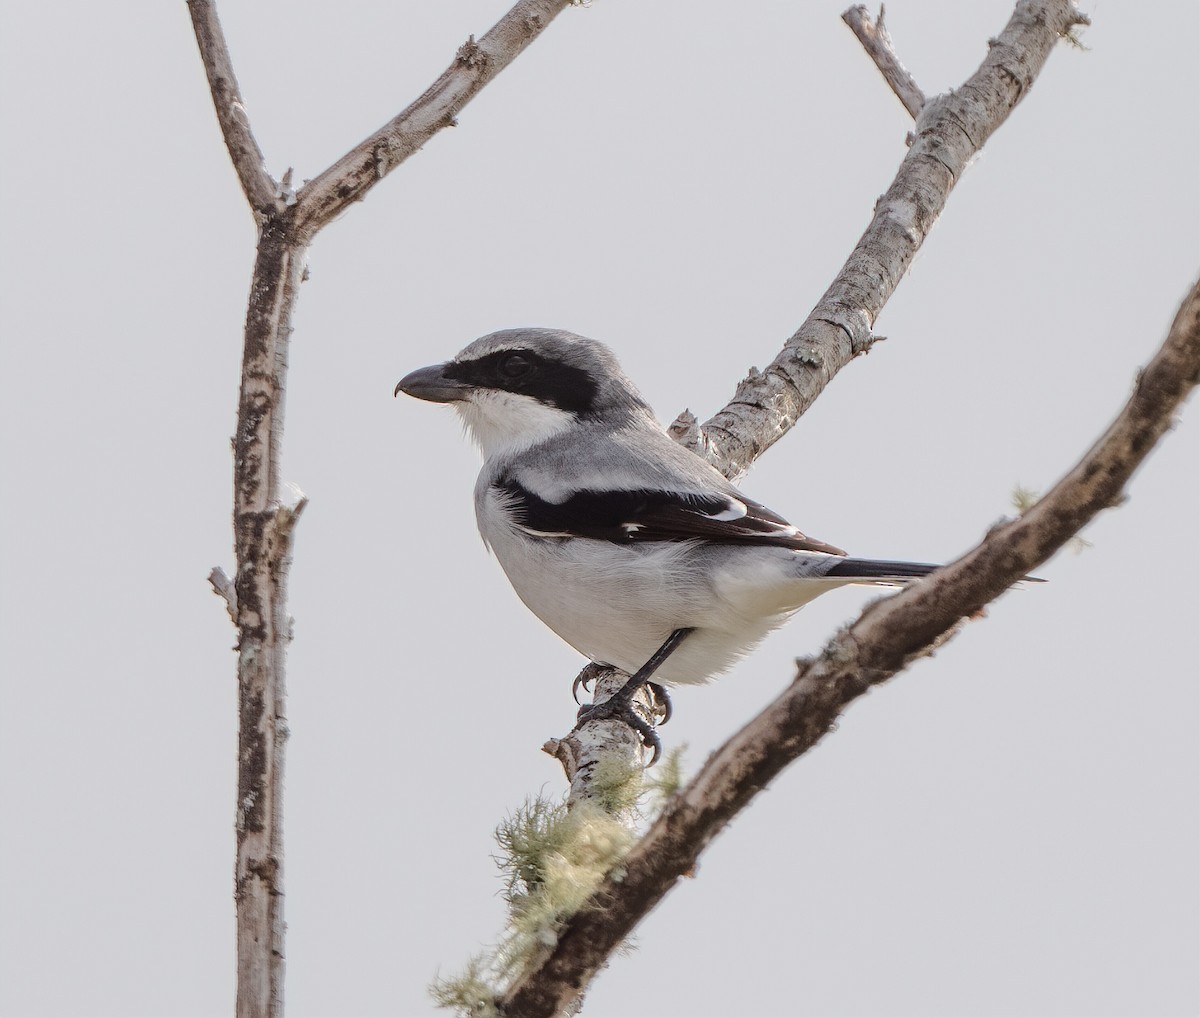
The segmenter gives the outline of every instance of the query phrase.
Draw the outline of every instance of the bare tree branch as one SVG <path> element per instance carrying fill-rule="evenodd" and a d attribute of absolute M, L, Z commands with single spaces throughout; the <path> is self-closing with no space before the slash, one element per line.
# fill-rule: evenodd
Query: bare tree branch
<path fill-rule="evenodd" d="M 610 954 L 681 877 L 693 869 L 700 853 L 738 812 L 787 765 L 818 742 L 849 703 L 927 653 L 966 620 L 1060 548 L 1099 512 L 1120 502 L 1125 484 L 1172 424 L 1175 413 L 1200 380 L 1200 280 L 1183 302 L 1163 346 L 1137 379 L 1133 395 L 1103 436 L 1053 489 L 1022 517 L 994 528 L 972 552 L 902 593 L 869 605 L 856 622 L 832 640 L 819 657 L 801 663 L 791 686 L 713 755 L 689 785 L 679 793 L 615 873 L 608 877 L 583 909 L 566 921 L 553 948 L 542 964 L 512 986 L 501 1004 L 504 1014 L 526 1018 L 556 1015 L 579 995 Z"/>
<path fill-rule="evenodd" d="M 250 207 L 259 221 L 281 207 L 278 187 L 266 169 L 264 157 L 252 132 L 246 107 L 241 95 L 224 35 L 212 0 L 188 0 L 188 6 L 219 123 L 229 154 Z"/>
<path fill-rule="evenodd" d="M 886 81 L 909 114 L 915 119 L 925 104 L 925 96 L 913 77 L 902 64 L 895 52 L 890 36 L 885 27 L 885 7 L 881 4 L 878 20 L 873 22 L 865 5 L 856 5 L 846 10 L 842 16 L 844 22 L 850 27 L 878 68 Z"/>
<path fill-rule="evenodd" d="M 455 126 L 457 114 L 482 88 L 508 66 L 572 0 L 521 0 L 476 43 L 473 36 L 459 49 L 452 64 L 416 101 L 301 189 L 297 194 L 296 228 L 300 235 L 312 235 L 354 202 L 361 200 L 379 181 L 445 127 Z"/>
<path fill-rule="evenodd" d="M 237 429 L 234 441 L 234 530 L 238 569 L 235 582 L 238 606 L 239 759 L 235 893 L 237 916 L 238 970 L 237 1012 L 243 1018 L 283 1015 L 284 952 L 282 803 L 286 720 L 285 659 L 292 632 L 286 602 L 295 513 L 281 505 L 279 475 L 283 429 L 288 344 L 293 312 L 304 270 L 305 248 L 291 239 L 277 217 L 269 217 L 261 228 L 246 324 Z"/>
<path fill-rule="evenodd" d="M 288 506 L 281 494 L 280 470 L 289 339 L 308 246 L 318 231 L 349 204 L 359 199 L 438 130 L 453 123 L 455 114 L 511 62 L 571 0 L 520 0 L 477 44 L 472 37 L 459 51 L 452 66 L 405 111 L 307 185 L 294 200 L 282 197 L 290 181 L 277 185 L 264 168 L 262 154 L 251 131 L 213 0 L 189 0 L 189 9 L 221 129 L 244 192 L 259 224 L 259 237 L 246 320 L 237 428 L 234 440 L 234 535 L 238 568 L 233 586 L 220 570 L 210 574 L 210 582 L 225 599 L 238 629 L 239 737 L 236 899 L 238 958 L 237 1014 L 245 1018 L 283 1015 L 284 958 L 282 795 L 286 726 L 285 657 L 292 630 L 286 606 L 293 531 L 306 500 Z"/>
<path fill-rule="evenodd" d="M 943 209 L 948 195 L 967 165 L 1030 89 L 1056 42 L 1074 26 L 1087 21 L 1070 0 L 1021 0 L 1004 31 L 996 38 L 979 70 L 957 91 L 928 100 L 917 121 L 914 140 L 889 190 L 877 202 L 873 219 L 844 266 L 812 312 L 764 372 L 752 369 L 727 405 L 700 428 L 687 411 L 670 427 L 673 435 L 734 478 L 791 428 L 840 369 L 872 346 L 872 327 Z"/>

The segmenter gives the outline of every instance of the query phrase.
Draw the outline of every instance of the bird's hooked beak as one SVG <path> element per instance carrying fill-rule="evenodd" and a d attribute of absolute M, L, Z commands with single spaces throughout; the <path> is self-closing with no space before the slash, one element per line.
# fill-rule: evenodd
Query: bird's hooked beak
<path fill-rule="evenodd" d="M 433 402 L 448 403 L 467 399 L 474 387 L 464 382 L 448 377 L 445 372 L 449 363 L 420 368 L 410 373 L 400 380 L 393 392 L 396 396 L 402 391 L 411 396 Z"/>

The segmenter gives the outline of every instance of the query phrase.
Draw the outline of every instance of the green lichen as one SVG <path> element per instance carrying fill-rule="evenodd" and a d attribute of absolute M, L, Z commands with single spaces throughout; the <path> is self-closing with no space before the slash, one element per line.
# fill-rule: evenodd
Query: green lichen
<path fill-rule="evenodd" d="M 508 925 L 496 946 L 470 959 L 460 975 L 435 979 L 429 990 L 436 1004 L 467 1018 L 494 1018 L 505 989 L 552 950 L 564 922 L 581 910 L 607 875 L 620 866 L 635 842 L 637 832 L 619 818 L 639 817 L 653 821 L 682 785 L 682 750 L 672 750 L 648 778 L 618 763 L 607 771 L 602 764 L 590 783 L 591 799 L 575 803 L 573 807 L 541 797 L 530 799 L 497 826 L 495 836 L 499 851 L 495 858 L 505 881 L 504 897 L 509 909 Z M 642 796 L 648 797 L 641 810 L 637 807 Z"/>
<path fill-rule="evenodd" d="M 499 1013 L 496 1003 L 497 993 L 492 981 L 484 975 L 489 964 L 481 954 L 470 959 L 462 973 L 455 977 L 446 978 L 436 977 L 428 990 L 438 1007 L 454 1010 L 465 1018 L 498 1018 Z"/>

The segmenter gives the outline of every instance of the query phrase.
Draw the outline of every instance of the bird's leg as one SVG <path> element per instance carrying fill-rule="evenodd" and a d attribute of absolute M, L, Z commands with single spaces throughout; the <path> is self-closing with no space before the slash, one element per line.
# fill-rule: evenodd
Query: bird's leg
<path fill-rule="evenodd" d="M 579 713 L 579 722 L 612 719 L 622 720 L 642 736 L 643 745 L 653 749 L 653 756 L 648 766 L 653 766 L 661 754 L 661 743 L 653 727 L 644 720 L 632 707 L 632 698 L 643 686 L 649 684 L 656 687 L 655 695 L 660 691 L 665 692 L 659 684 L 650 682 L 650 678 L 693 629 L 689 628 L 675 629 L 650 658 L 619 690 L 603 703 L 583 706 Z M 670 716 L 669 698 L 666 698 L 666 716 Z"/>

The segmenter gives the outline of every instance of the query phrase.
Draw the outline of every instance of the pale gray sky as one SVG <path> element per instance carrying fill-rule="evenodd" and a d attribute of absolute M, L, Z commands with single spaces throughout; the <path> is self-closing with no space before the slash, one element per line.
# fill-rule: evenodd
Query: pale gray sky
<path fill-rule="evenodd" d="M 829 283 L 894 173 L 910 123 L 830 4 L 598 1 L 567 12 L 445 131 L 317 240 L 298 312 L 289 391 L 286 475 L 312 497 L 296 539 L 287 796 L 288 998 L 291 1016 L 427 1015 L 426 984 L 496 935 L 503 915 L 489 832 L 524 797 L 563 786 L 541 742 L 570 728 L 576 655 L 524 610 L 477 539 L 469 500 L 478 461 L 449 412 L 390 396 L 397 378 L 498 327 L 562 326 L 609 342 L 666 421 L 686 406 L 706 418 L 750 366 L 765 364 Z M 0 67 L 5 144 L 0 434 L 3 451 L 0 1013 L 4 1015 L 228 1015 L 233 999 L 234 632 L 203 578 L 215 563 L 231 569 L 229 446 L 254 232 L 222 145 L 183 2 L 3 4 Z M 1199 1010 L 1198 600 L 1200 417 L 1194 404 L 1132 483 L 1130 502 L 1089 528 L 1090 550 L 1063 554 L 1040 570 L 1051 583 L 1010 594 L 936 656 L 872 694 L 729 829 L 593 988 L 588 1016 L 1183 1016 Z M 865 555 L 945 560 L 967 549 L 1008 507 L 1015 484 L 1044 490 L 1083 452 L 1125 398 L 1200 265 L 1197 4 L 1177 0 L 1153 5 L 1099 3 L 1085 52 L 1060 47 L 1029 96 L 969 172 L 877 328 L 889 340 L 846 370 L 743 487 L 814 535 Z M 312 176 L 422 91 L 464 42 L 500 17 L 507 0 L 390 3 L 228 2 L 221 9 L 245 95 L 272 172 Z M 667 745 L 688 742 L 690 770 L 790 678 L 792 657 L 813 651 L 873 593 L 848 591 L 822 598 L 717 685 L 680 691 Z M 887 12 L 899 52 L 927 93 L 957 85 L 975 69 L 1012 4 L 895 1 Z"/>

